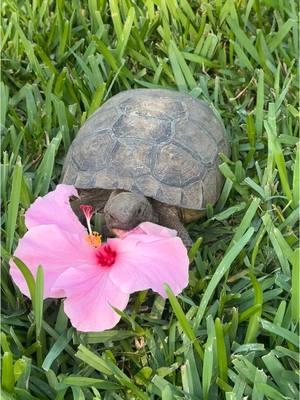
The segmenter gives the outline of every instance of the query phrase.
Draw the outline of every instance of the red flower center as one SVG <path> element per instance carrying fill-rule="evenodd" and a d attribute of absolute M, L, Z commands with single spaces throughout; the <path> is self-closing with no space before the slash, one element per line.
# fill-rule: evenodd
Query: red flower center
<path fill-rule="evenodd" d="M 115 261 L 116 257 L 116 252 L 113 250 L 111 248 L 109 244 L 105 244 L 101 246 L 100 246 L 96 253 L 96 255 L 98 262 L 101 266 L 109 267 L 113 265 Z"/>

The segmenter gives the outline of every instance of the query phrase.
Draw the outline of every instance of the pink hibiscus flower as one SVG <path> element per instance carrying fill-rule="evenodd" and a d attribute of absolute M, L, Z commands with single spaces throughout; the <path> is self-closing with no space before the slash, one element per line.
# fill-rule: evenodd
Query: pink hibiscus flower
<path fill-rule="evenodd" d="M 14 255 L 23 261 L 35 276 L 39 265 L 43 266 L 45 283 L 44 298 L 65 298 L 64 309 L 74 327 L 81 331 L 100 331 L 111 328 L 119 322 L 120 316 L 113 310 L 112 306 L 120 310 L 124 310 L 129 300 L 129 295 L 134 292 L 151 288 L 165 298 L 164 283 L 168 284 L 176 295 L 188 285 L 188 268 L 189 264 L 187 252 L 181 240 L 176 235 L 176 231 L 148 222 L 142 223 L 136 228 L 118 238 L 109 239 L 106 243 L 101 244 L 99 235 L 91 231 L 90 221 L 93 209 L 87 205 L 82 207 L 87 219 L 89 234 L 70 208 L 69 197 L 79 195 L 73 186 L 65 185 L 58 185 L 55 191 L 37 199 L 26 212 L 25 221 L 28 231 L 20 241 Z M 22 293 L 29 297 L 29 292 L 22 274 L 11 260 L 10 274 Z"/>

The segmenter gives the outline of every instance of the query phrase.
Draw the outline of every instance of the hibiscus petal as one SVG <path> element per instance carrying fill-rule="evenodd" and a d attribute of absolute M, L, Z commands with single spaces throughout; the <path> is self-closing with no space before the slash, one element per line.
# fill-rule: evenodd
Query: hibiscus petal
<path fill-rule="evenodd" d="M 188 275 L 189 261 L 187 251 L 180 238 L 176 237 L 162 237 L 158 240 L 157 236 L 140 234 L 142 235 L 135 235 L 136 240 L 129 236 L 123 239 L 111 239 L 109 242 L 111 248 L 117 252 L 117 257 L 115 263 L 112 267 L 110 272 L 110 276 L 114 283 L 121 288 L 122 291 L 130 293 L 150 288 L 159 293 L 162 297 L 167 297 L 163 284 L 167 283 L 175 294 L 179 294 L 188 284 Z"/>
<path fill-rule="evenodd" d="M 177 232 L 173 229 L 166 228 L 165 226 L 158 225 L 151 222 L 142 222 L 141 224 L 134 228 L 129 231 L 125 231 L 121 229 L 113 229 L 114 234 L 118 237 L 122 239 L 129 236 L 139 234 L 137 235 L 142 234 L 153 235 L 159 237 L 170 237 L 177 236 Z"/>
<path fill-rule="evenodd" d="M 138 227 L 142 232 L 147 234 L 150 235 L 155 235 L 161 237 L 176 237 L 177 235 L 177 231 L 160 225 L 149 222 L 142 222 Z"/>
<path fill-rule="evenodd" d="M 84 332 L 95 331 L 101 331 L 112 328 L 120 321 L 120 316 L 113 310 L 112 306 L 124 311 L 129 299 L 129 294 L 122 292 L 110 279 L 110 268 L 90 265 L 86 265 L 76 269 L 72 268 L 69 269 L 59 277 L 52 290 L 54 294 L 58 291 L 59 293 L 64 292 L 66 299 L 64 302 L 64 311 L 70 319 L 73 326 L 79 330 Z"/>
<path fill-rule="evenodd" d="M 51 289 L 54 283 L 61 273 L 65 271 L 67 268 L 76 266 L 88 262 L 92 263 L 95 262 L 95 250 L 86 244 L 84 240 L 80 235 L 74 234 L 64 231 L 53 225 L 42 225 L 31 228 L 20 241 L 14 255 L 23 261 L 35 276 L 38 266 L 42 265 L 44 272 L 44 298 L 51 297 Z M 25 279 L 20 271 L 16 266 L 12 260 L 11 263 L 10 273 L 14 281 L 23 293 L 29 297 L 29 294 Z"/>
<path fill-rule="evenodd" d="M 62 229 L 74 233 L 83 234 L 87 233 L 85 227 L 82 225 L 70 206 L 69 199 L 72 195 L 78 197 L 78 193 L 74 186 L 70 185 L 61 184 L 56 186 L 55 190 L 42 197 L 37 198 L 27 211 L 25 215 L 25 223 L 28 229 L 29 229 L 35 226 L 52 224 L 56 225 Z"/>
<path fill-rule="evenodd" d="M 123 238 L 134 235 L 144 234 L 156 236 L 156 238 L 151 238 L 156 240 L 160 237 L 173 237 L 177 236 L 177 231 L 172 229 L 167 228 L 163 226 L 149 222 L 143 222 L 141 224 L 129 231 L 125 231 L 120 229 L 113 229 L 114 234 L 118 237 L 123 239 Z"/>

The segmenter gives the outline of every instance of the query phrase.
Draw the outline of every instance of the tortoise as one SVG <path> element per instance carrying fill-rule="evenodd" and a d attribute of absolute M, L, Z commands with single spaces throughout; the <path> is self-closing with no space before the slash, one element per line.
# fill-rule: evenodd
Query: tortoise
<path fill-rule="evenodd" d="M 122 92 L 112 97 L 106 102 L 84 123 L 70 147 L 65 160 L 62 176 L 62 183 L 74 185 L 79 191 L 80 199 L 71 204 L 77 214 L 80 204 L 89 204 L 96 208 L 97 212 L 104 214 L 105 226 L 111 233 L 118 229 L 128 230 L 133 228 L 143 221 L 151 221 L 176 230 L 186 246 L 190 246 L 192 242 L 183 224 L 196 220 L 202 215 L 207 203 L 214 204 L 218 198 L 222 187 L 222 178 L 218 168 L 218 153 L 222 152 L 229 156 L 229 147 L 225 131 L 220 121 L 205 102 L 195 99 L 191 95 L 167 89 L 130 89 Z"/>

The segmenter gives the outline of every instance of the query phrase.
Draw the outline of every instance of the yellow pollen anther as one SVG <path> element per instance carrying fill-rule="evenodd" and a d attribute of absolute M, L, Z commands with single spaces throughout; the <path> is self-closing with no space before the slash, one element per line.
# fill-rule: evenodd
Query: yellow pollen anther
<path fill-rule="evenodd" d="M 96 248 L 100 246 L 101 244 L 101 235 L 97 232 L 93 231 L 92 233 L 87 235 L 85 238 L 86 242 L 91 246 Z"/>

